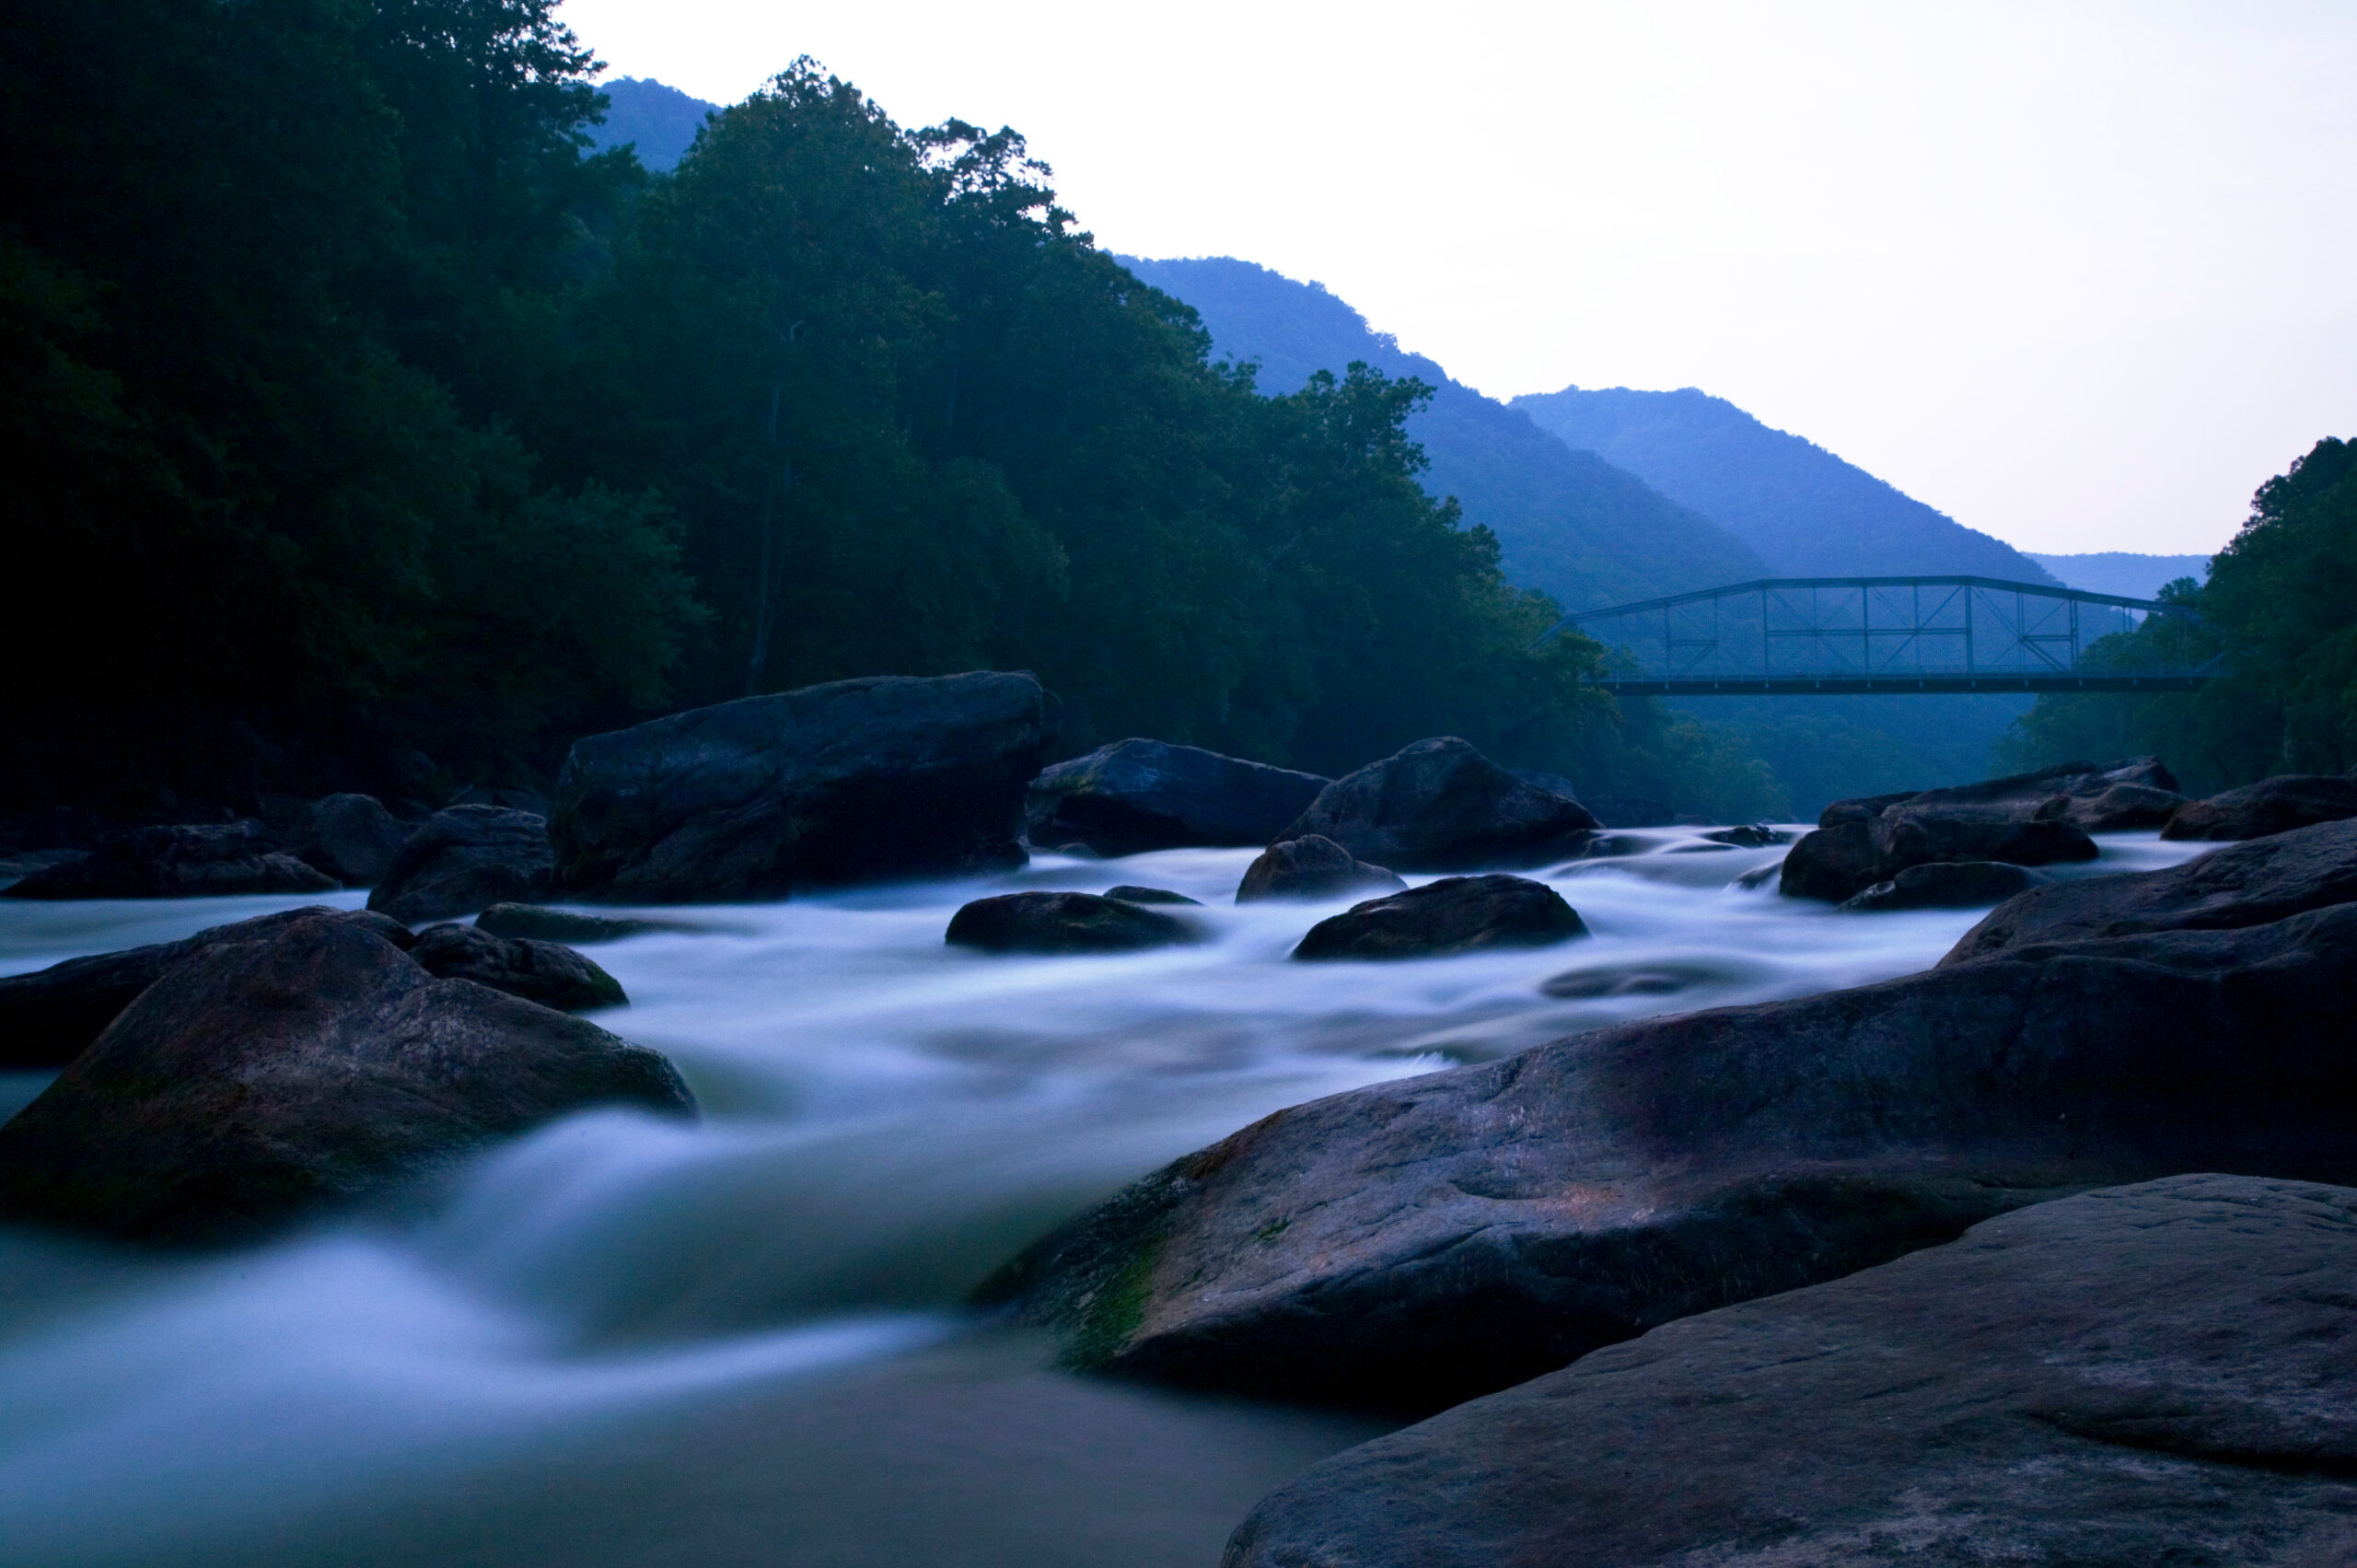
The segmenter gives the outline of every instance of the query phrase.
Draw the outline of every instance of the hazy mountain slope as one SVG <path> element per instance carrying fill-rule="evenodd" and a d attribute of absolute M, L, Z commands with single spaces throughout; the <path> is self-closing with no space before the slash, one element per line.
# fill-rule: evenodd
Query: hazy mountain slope
<path fill-rule="evenodd" d="M 2180 577 L 2189 577 L 2199 582 L 2205 578 L 2211 557 L 2200 555 L 2164 555 L 2109 552 L 2077 554 L 2029 553 L 2029 557 L 2067 586 L 2089 591 L 2147 598 L 2154 597 L 2162 587 Z"/>
<path fill-rule="evenodd" d="M 1513 404 L 1572 447 L 1596 452 L 1682 504 L 1702 512 L 1747 543 L 1781 575 L 1795 576 L 1969 574 L 2035 582 L 2054 580 L 2034 560 L 1989 535 L 1971 529 L 1802 437 L 1771 428 L 1733 404 L 1693 389 L 1667 392 L 1572 388 L 1557 393 L 1522 395 Z"/>
<path fill-rule="evenodd" d="M 705 116 L 719 107 L 651 79 L 623 77 L 599 86 L 610 101 L 605 123 L 588 128 L 595 145 L 601 150 L 625 144 L 634 144 L 639 161 L 647 168 L 667 171 L 674 168 L 691 145 Z"/>
<path fill-rule="evenodd" d="M 1436 388 L 1432 403 L 1408 424 L 1431 460 L 1422 481 L 1431 494 L 1457 496 L 1469 522 L 1488 525 L 1499 536 L 1509 578 L 1547 591 L 1569 609 L 1593 608 L 1768 575 L 1761 559 L 1726 530 L 1592 452 L 1573 450 L 1519 412 L 1457 383 L 1428 357 L 1403 353 L 1390 335 L 1373 332 L 1358 311 L 1318 285 L 1298 283 L 1255 264 L 1228 258 L 1158 261 L 1121 258 L 1132 272 L 1198 309 L 1220 354 L 1260 363 L 1260 389 L 1272 394 L 1293 391 L 1321 367 L 1340 373 L 1355 359 L 1396 376 L 1413 375 Z"/>

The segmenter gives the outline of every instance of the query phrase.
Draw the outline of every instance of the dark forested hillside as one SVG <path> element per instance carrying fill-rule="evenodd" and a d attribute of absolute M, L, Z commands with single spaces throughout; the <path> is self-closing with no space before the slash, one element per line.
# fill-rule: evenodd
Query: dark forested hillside
<path fill-rule="evenodd" d="M 1693 389 L 1667 392 L 1571 388 L 1556 393 L 1519 396 L 1513 405 L 1573 447 L 1591 451 L 1636 474 L 1666 494 L 1717 521 L 1756 551 L 1780 576 L 1970 574 L 2033 583 L 2053 580 L 2039 565 L 2010 546 L 1957 522 L 1800 436 L 1771 429 L 1733 404 Z"/>
<path fill-rule="evenodd" d="M 654 80 L 625 76 L 601 84 L 608 103 L 603 122 L 589 129 L 593 145 L 600 149 L 631 146 L 640 163 L 652 171 L 670 171 L 686 153 L 706 116 L 720 107 Z"/>
<path fill-rule="evenodd" d="M 1339 373 L 1355 359 L 1396 376 L 1413 376 L 1436 389 L 1433 401 L 1407 427 L 1430 459 L 1423 483 L 1434 495 L 1457 497 L 1468 521 L 1489 527 L 1500 540 L 1504 569 L 1515 581 L 1546 591 L 1570 609 L 1589 609 L 1767 575 L 1759 558 L 1713 521 L 1666 499 L 1641 480 L 1588 452 L 1572 450 L 1517 412 L 1452 380 L 1432 359 L 1402 352 L 1390 335 L 1373 332 L 1358 311 L 1318 285 L 1299 283 L 1250 262 L 1227 258 L 1153 261 L 1123 258 L 1132 273 L 1191 305 L 1202 316 L 1216 353 L 1258 363 L 1263 389 L 1290 391 L 1319 369 Z"/>

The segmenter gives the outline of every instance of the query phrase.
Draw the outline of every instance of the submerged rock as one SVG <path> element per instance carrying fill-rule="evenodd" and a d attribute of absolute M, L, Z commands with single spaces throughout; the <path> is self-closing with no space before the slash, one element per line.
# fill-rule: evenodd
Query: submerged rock
<path fill-rule="evenodd" d="M 1123 900 L 1079 892 L 1032 891 L 990 897 L 967 903 L 955 913 L 945 935 L 946 943 L 994 952 L 1055 955 L 1130 951 L 1190 942 L 1200 938 L 1197 930 L 1186 922 Z"/>
<path fill-rule="evenodd" d="M 1329 784 L 1280 837 L 1291 840 L 1314 835 L 1330 839 L 1360 858 L 1401 871 L 1461 871 L 1536 865 L 1571 856 L 1600 825 L 1578 801 L 1530 784 L 1492 762 L 1467 741 L 1452 737 L 1422 740 Z"/>
<path fill-rule="evenodd" d="M 2034 887 L 2046 885 L 2052 879 L 2023 867 L 1997 861 L 1934 862 L 1908 867 L 1890 880 L 1875 884 L 1840 904 L 1844 911 L 1872 912 L 1938 908 L 1967 908 L 1996 904 Z"/>
<path fill-rule="evenodd" d="M 1030 674 L 980 672 L 934 678 L 880 677 L 844 680 L 686 712 L 575 743 L 558 781 L 554 832 L 560 889 L 590 900 L 657 903 L 779 899 L 796 888 L 1017 866 L 1026 859 L 1019 845 L 1026 786 L 1038 772 L 1051 718 L 1051 700 Z"/>
<path fill-rule="evenodd" d="M 305 809 L 287 844 L 288 852 L 349 888 L 373 887 L 386 877 L 412 829 L 397 819 L 374 796 L 345 793 L 322 797 Z"/>
<path fill-rule="evenodd" d="M 1118 885 L 1107 890 L 1105 897 L 1132 903 L 1176 905 L 1202 907 L 1201 901 L 1171 890 L 1134 885 Z"/>
<path fill-rule="evenodd" d="M 1223 1568 L 1492 1568 L 1499 1564 L 1579 1564 L 1596 1568 L 1793 1568 L 1802 1564 L 2014 1562 L 2116 1568 L 2196 1562 L 2318 1568 L 2357 1561 L 2357 1408 L 2342 1396 L 2357 1377 L 2357 1310 L 2345 1282 L 2357 1275 L 2357 1190 L 2202 1174 L 2094 1191 L 1985 1221 L 1961 1239 L 1838 1281 L 1689 1318 L 1327 1460 L 1262 1500 L 1230 1539 Z"/>
<path fill-rule="evenodd" d="M 2263 924 L 2328 906 L 2357 901 L 2357 819 L 2319 825 L 2240 843 L 2166 869 L 2054 884 L 2011 898 L 1964 935 L 1941 963 L 1952 965 L 2016 948 L 2176 930 L 2232 929 Z"/>
<path fill-rule="evenodd" d="M 357 1202 L 568 1111 L 608 1102 L 691 1115 L 693 1100 L 666 1059 L 577 1018 L 464 981 L 436 980 L 397 947 L 350 918 L 298 918 L 254 940 L 218 942 L 171 966 L 0 1133 L 0 1218 L 157 1243 L 243 1241 L 322 1208 Z"/>
<path fill-rule="evenodd" d="M 1025 1252 L 981 1292 L 1059 1330 L 1074 1363 L 1255 1394 L 1430 1409 L 1515 1383 L 1674 1318 L 1845 1274 L 1953 1237 L 1981 1218 L 2078 1189 L 2203 1167 L 2336 1181 L 2357 1175 L 2357 1103 L 2351 1100 L 2348 1040 L 2357 1037 L 2357 906 L 2335 906 L 2262 926 L 2049 945 L 1840 993 L 1598 1028 L 1503 1060 L 1371 1086 L 1281 1111 L 1158 1172 Z"/>
<path fill-rule="evenodd" d="M 2270 778 L 2199 801 L 2182 803 L 2167 819 L 2161 835 L 2167 840 L 2227 842 L 2247 840 L 2322 823 L 2357 818 L 2357 778 L 2324 775 L 2283 775 Z"/>
<path fill-rule="evenodd" d="M 0 892 L 0 897 L 48 900 L 136 899 L 262 894 L 304 894 L 336 890 L 338 881 L 290 854 L 279 853 L 259 820 L 138 828 L 99 845 L 87 856 L 39 868 Z"/>
<path fill-rule="evenodd" d="M 1447 878 L 1359 904 L 1314 926 L 1292 953 L 1295 959 L 1393 959 L 1447 956 L 1488 948 L 1549 946 L 1589 935 L 1579 916 L 1555 890 L 1540 883 L 1502 873 Z"/>
<path fill-rule="evenodd" d="M 1101 855 L 1115 856 L 1176 847 L 1266 844 L 1306 807 L 1330 781 L 1321 776 L 1252 762 L 1192 747 L 1132 738 L 1045 769 L 1028 786 L 1028 835 L 1037 845 L 1078 843 Z"/>
<path fill-rule="evenodd" d="M 477 926 L 441 923 L 418 934 L 409 950 L 412 958 L 437 979 L 464 979 L 565 1013 L 626 1005 L 629 1000 L 619 981 L 592 960 L 564 946 L 544 940 L 504 937 Z"/>
<path fill-rule="evenodd" d="M 1275 899 L 1323 900 L 1370 890 L 1403 891 L 1408 884 L 1386 867 L 1362 862 L 1333 840 L 1314 834 L 1273 843 L 1249 865 L 1235 897 L 1237 903 Z"/>
<path fill-rule="evenodd" d="M 534 814 L 486 805 L 463 805 L 438 811 L 407 838 L 366 904 L 409 924 L 470 915 L 495 903 L 527 901 L 547 891 L 553 859 L 546 820 Z"/>
<path fill-rule="evenodd" d="M 348 921 L 403 948 L 414 942 L 406 925 L 374 912 L 341 912 L 322 906 L 309 906 L 207 929 L 185 939 L 66 960 L 41 970 L 0 979 L 0 1072 L 59 1068 L 77 1056 L 143 992 L 176 962 L 223 942 L 262 941 L 297 921 L 321 919 Z"/>
<path fill-rule="evenodd" d="M 486 908 L 474 919 L 476 928 L 502 937 L 533 939 L 579 946 L 616 941 L 639 935 L 693 930 L 692 926 L 675 922 L 593 915 L 553 907 L 519 903 L 498 903 Z"/>

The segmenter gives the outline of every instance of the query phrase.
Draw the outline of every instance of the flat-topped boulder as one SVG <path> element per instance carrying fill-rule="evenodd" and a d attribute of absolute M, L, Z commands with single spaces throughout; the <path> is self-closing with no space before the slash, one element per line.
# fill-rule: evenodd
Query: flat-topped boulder
<path fill-rule="evenodd" d="M 2349 1095 L 2349 1040 L 2357 1037 L 2357 905 L 2337 905 L 2265 925 L 2044 946 L 1848 991 L 1592 1030 L 1499 1061 L 1381 1084 L 1281 1111 L 1149 1177 L 1026 1251 L 981 1293 L 1058 1330 L 1074 1364 L 1256 1394 L 1431 1409 L 1513 1384 L 1678 1318 L 1839 1276 L 1953 1237 L 1981 1218 L 2079 1189 L 2206 1167 L 2332 1181 L 2357 1176 L 2357 1107 Z"/>
<path fill-rule="evenodd" d="M 410 924 L 471 915 L 495 903 L 528 901 L 548 892 L 553 859 L 547 820 L 534 813 L 488 805 L 471 804 L 447 807 L 434 814 L 405 840 L 366 905 Z"/>
<path fill-rule="evenodd" d="M 1197 941 L 1201 934 L 1190 923 L 1130 900 L 1074 891 L 1031 891 L 983 898 L 962 906 L 952 918 L 945 937 L 947 944 L 992 952 L 1044 955 L 1126 952 Z"/>
<path fill-rule="evenodd" d="M 2146 756 L 2100 763 L 2073 761 L 1973 784 L 1837 801 L 1820 813 L 1819 829 L 1870 820 L 1902 807 L 1919 814 L 1980 821 L 2063 820 L 2088 832 L 2157 827 L 2170 810 L 2184 800 L 2175 777 L 2157 758 Z"/>
<path fill-rule="evenodd" d="M 255 940 L 218 942 L 178 962 L 145 991 L 33 1101 L 0 1130 L 0 1219 L 157 1243 L 203 1244 L 247 1240 L 311 1214 L 369 1200 L 568 1111 L 610 1103 L 692 1115 L 693 1100 L 666 1059 L 582 1020 L 464 980 L 437 980 L 393 943 L 348 917 L 296 919 Z"/>
<path fill-rule="evenodd" d="M 575 743 L 558 780 L 553 824 L 558 889 L 588 900 L 664 903 L 778 899 L 799 888 L 1020 866 L 1025 790 L 1039 771 L 1051 717 L 1050 698 L 1028 673 L 980 672 L 933 678 L 870 677 L 692 710 Z"/>
<path fill-rule="evenodd" d="M 2181 803 L 2165 820 L 2161 837 L 2174 841 L 2215 842 L 2243 841 L 2322 823 L 2357 818 L 2357 778 L 2328 775 L 2279 775 L 2201 800 Z"/>
<path fill-rule="evenodd" d="M 2357 900 L 2357 819 L 2318 825 L 2233 845 L 2163 870 L 2056 883 L 2010 898 L 1965 935 L 1941 963 L 1956 964 L 2014 948 L 2177 930 L 2229 929 L 2263 924 L 2303 912 Z"/>
<path fill-rule="evenodd" d="M 1317 834 L 1339 843 L 1355 857 L 1399 871 L 1470 871 L 1532 866 L 1571 857 L 1601 825 L 1578 801 L 1530 783 L 1492 761 L 1461 738 L 1424 739 L 1333 782 L 1277 837 L 1291 840 Z"/>
<path fill-rule="evenodd" d="M 1804 836 L 1788 853 L 1780 874 L 1780 891 L 1788 896 L 1842 902 L 1917 865 L 1977 861 L 2028 866 L 2090 861 L 2098 857 L 2098 848 L 2085 831 L 2063 820 L 1996 819 L 1922 811 L 1904 802 L 1868 819 L 1843 820 Z"/>
<path fill-rule="evenodd" d="M 1827 1283 L 1684 1318 L 1544 1376 L 1329 1458 L 1260 1502 L 1231 1538 L 1222 1568 L 1798 1568 L 1802 1565 L 2025 1563 L 2122 1568 L 2192 1562 L 2323 1568 L 2357 1560 L 2357 1189 L 2232 1176 L 2191 1175 L 2089 1192 L 1984 1221 L 1956 1241 Z"/>
<path fill-rule="evenodd" d="M 1343 846 L 1323 836 L 1312 834 L 1274 842 L 1248 865 L 1235 897 L 1237 903 L 1271 900 L 1324 900 L 1361 892 L 1405 890 L 1407 883 L 1387 868 L 1360 861 Z"/>
<path fill-rule="evenodd" d="M 1047 768 L 1028 785 L 1027 811 L 1028 837 L 1041 848 L 1077 843 L 1100 855 L 1114 856 L 1177 847 L 1263 845 L 1272 841 L 1331 781 L 1324 777 L 1233 758 L 1202 749 L 1132 738 Z"/>
<path fill-rule="evenodd" d="M 696 928 L 679 922 L 595 914 L 549 906 L 520 903 L 499 903 L 485 908 L 475 917 L 475 927 L 499 936 L 561 943 L 575 947 L 607 943 L 654 933 L 689 931 Z"/>
<path fill-rule="evenodd" d="M 1492 948 L 1547 947 L 1589 935 L 1585 924 L 1559 893 L 1544 884 L 1503 873 L 1451 877 L 1358 904 L 1313 926 L 1291 955 L 1300 960 L 1384 960 L 1444 957 Z"/>
<path fill-rule="evenodd" d="M 133 830 L 100 844 L 87 856 L 38 868 L 0 892 L 0 897 L 33 900 L 143 899 L 259 894 L 302 894 L 334 891 L 340 885 L 336 878 L 278 849 L 261 821 L 249 819 L 237 822 L 147 827 Z"/>

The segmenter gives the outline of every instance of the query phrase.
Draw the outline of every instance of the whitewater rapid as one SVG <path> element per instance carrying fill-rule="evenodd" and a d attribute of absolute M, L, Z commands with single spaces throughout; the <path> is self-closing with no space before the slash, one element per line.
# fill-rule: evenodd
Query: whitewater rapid
<path fill-rule="evenodd" d="M 1347 903 L 1232 905 L 1249 851 L 1173 851 L 1100 862 L 1045 856 L 1010 876 L 865 889 L 771 904 L 647 912 L 689 926 L 590 949 L 633 999 L 598 1022 L 671 1056 L 704 1109 L 692 1127 L 609 1110 L 573 1118 L 494 1151 L 434 1190 L 236 1255 L 164 1259 L 0 1231 L 0 1562 L 30 1565 L 436 1562 L 1206 1564 L 1253 1498 L 1320 1457 L 1380 1430 L 1362 1418 L 1190 1398 L 1056 1372 L 1041 1337 L 964 1310 L 965 1293 L 1028 1239 L 1139 1175 L 1283 1106 L 1635 1017 L 1850 987 L 1928 968 L 1979 917 L 1976 911 L 1851 916 L 1737 885 L 1784 852 L 1729 850 L 1663 831 L 1646 854 L 1544 872 L 1595 935 L 1559 947 L 1385 965 L 1288 963 L 1306 927 Z M 1018 887 L 1098 890 L 1125 882 L 1199 898 L 1202 945 L 1115 957 L 1009 958 L 946 948 L 941 935 L 959 902 Z M 157 940 L 307 900 L 358 905 L 357 892 L 321 900 L 250 899 L 0 904 L 0 973 Z M 2173 865 L 2203 848 L 2114 834 L 2082 875 Z M 38 1093 L 42 1077 L 0 1076 L 0 1112 Z"/>

